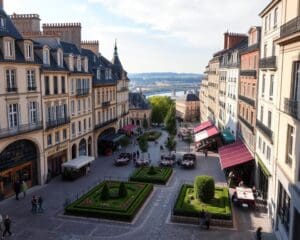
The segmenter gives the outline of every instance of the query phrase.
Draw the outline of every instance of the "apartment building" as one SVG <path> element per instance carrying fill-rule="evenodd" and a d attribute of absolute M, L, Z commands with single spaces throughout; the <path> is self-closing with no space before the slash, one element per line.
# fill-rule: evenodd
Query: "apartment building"
<path fill-rule="evenodd" d="M 0 83 L 0 108 L 2 112 L 0 120 L 0 198 L 6 197 L 12 195 L 14 191 L 14 182 L 20 180 L 24 180 L 29 187 L 42 183 L 45 175 L 45 167 L 43 141 L 43 118 L 41 108 L 42 102 L 41 95 L 40 68 L 41 62 L 34 48 L 34 42 L 28 39 L 24 39 L 15 27 L 10 19 L 4 11 L 1 2 L 0 9 L 0 53 L 0 73 L 2 77 Z"/>
<path fill-rule="evenodd" d="M 278 133 L 276 137 L 277 155 L 276 173 L 275 177 L 276 185 L 276 208 L 275 229 L 278 239 L 283 240 L 293 240 L 300 239 L 300 160 L 299 162 L 300 153 L 298 147 L 300 143 L 300 113 L 299 109 L 300 93 L 299 89 L 300 79 L 300 43 L 299 39 L 300 27 L 300 1 L 286 0 L 288 1 L 273 1 L 269 7 L 273 24 L 273 29 L 278 28 L 277 33 L 279 38 L 275 39 L 275 43 L 279 49 L 278 69 L 277 86 L 277 95 L 275 100 L 278 111 L 278 123 L 279 121 Z"/>
<path fill-rule="evenodd" d="M 240 56 L 241 62 L 239 84 L 238 107 L 238 135 L 243 141 L 251 153 L 254 159 L 255 153 L 255 143 L 256 109 L 257 84 L 258 72 L 258 65 L 260 56 L 259 53 L 260 48 L 261 28 L 259 27 L 251 27 L 248 32 L 248 47 L 241 51 Z"/>
<path fill-rule="evenodd" d="M 176 108 L 176 117 L 184 121 L 193 122 L 199 120 L 199 99 L 197 95 L 193 93 L 188 93 L 182 97 L 180 97 L 176 98 L 176 104 L 175 102 Z"/>
<path fill-rule="evenodd" d="M 209 118 L 212 122 L 216 122 L 218 114 L 218 101 L 219 81 L 219 60 L 216 56 L 214 58 L 210 60 L 208 66 L 209 66 L 208 77 L 208 112 Z"/>
<path fill-rule="evenodd" d="M 147 121 L 148 126 L 151 126 L 151 108 L 149 103 L 145 97 L 141 92 L 133 92 L 129 93 L 129 114 L 130 124 L 138 126 L 143 126 L 143 121 Z"/>
<path fill-rule="evenodd" d="M 266 200 L 268 207 L 269 215 L 273 220 L 276 216 L 275 207 L 276 198 L 275 179 L 276 173 L 275 169 L 277 157 L 276 154 L 276 140 L 278 137 L 278 113 L 276 105 L 276 100 L 278 96 L 277 91 L 279 86 L 278 83 L 278 71 L 279 48 L 274 41 L 280 36 L 281 14 L 281 1 L 272 1 L 260 14 L 262 21 L 261 44 L 259 66 L 259 80 L 257 96 L 256 133 L 256 152 L 255 157 L 257 165 L 256 180 L 256 186 L 262 193 L 262 197 Z"/>
<path fill-rule="evenodd" d="M 200 86 L 199 96 L 200 100 L 200 121 L 203 122 L 208 120 L 208 76 L 209 66 L 207 66 L 202 79 Z"/>

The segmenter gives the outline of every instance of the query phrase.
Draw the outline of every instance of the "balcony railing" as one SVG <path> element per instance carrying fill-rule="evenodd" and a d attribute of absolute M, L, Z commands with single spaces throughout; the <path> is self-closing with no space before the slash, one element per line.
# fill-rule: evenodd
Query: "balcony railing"
<path fill-rule="evenodd" d="M 266 126 L 260 121 L 257 119 L 256 121 L 256 125 L 259 130 L 261 130 L 264 135 L 268 137 L 272 144 L 273 142 L 273 131 Z"/>
<path fill-rule="evenodd" d="M 113 119 L 106 121 L 102 123 L 96 124 L 95 126 L 95 130 L 98 129 L 99 129 L 108 125 L 117 121 L 119 119 L 117 118 L 113 118 Z"/>
<path fill-rule="evenodd" d="M 284 110 L 285 112 L 293 117 L 298 119 L 298 101 L 292 100 L 294 99 L 285 98 L 284 101 Z"/>
<path fill-rule="evenodd" d="M 260 48 L 260 44 L 259 43 L 255 43 L 257 44 L 254 44 L 243 50 L 241 50 L 240 54 L 244 54 L 257 50 L 257 52 Z"/>
<path fill-rule="evenodd" d="M 300 18 L 299 16 L 293 19 L 281 26 L 280 31 L 280 38 L 283 38 L 291 35 L 300 31 Z"/>
<path fill-rule="evenodd" d="M 118 92 L 123 92 L 128 91 L 128 87 L 123 87 L 119 89 Z"/>
<path fill-rule="evenodd" d="M 256 78 L 257 76 L 257 71 L 255 70 L 241 70 L 240 73 L 241 76 L 248 76 Z"/>
<path fill-rule="evenodd" d="M 277 68 L 276 57 L 277 56 L 270 56 L 272 57 L 268 57 L 260 59 L 259 63 L 259 67 L 262 68 L 269 68 L 274 69 L 272 68 Z"/>
<path fill-rule="evenodd" d="M 28 88 L 28 91 L 36 91 L 37 89 L 37 87 L 35 86 L 28 86 L 27 90 Z"/>
<path fill-rule="evenodd" d="M 7 90 L 7 92 L 17 92 L 18 88 L 16 87 L 8 87 Z"/>
<path fill-rule="evenodd" d="M 46 122 L 46 129 L 49 129 L 58 127 L 62 125 L 70 123 L 70 118 L 68 117 L 63 117 L 65 118 L 60 118 L 55 120 L 51 120 Z"/>
<path fill-rule="evenodd" d="M 87 88 L 85 89 L 77 89 L 76 92 L 76 96 L 85 96 L 89 94 L 89 90 L 91 90 Z"/>
<path fill-rule="evenodd" d="M 244 117 L 239 116 L 239 120 L 249 129 L 253 132 L 252 133 L 254 132 L 254 126 L 251 125 L 248 121 L 243 118 Z"/>
<path fill-rule="evenodd" d="M 102 107 L 109 107 L 111 103 L 109 102 L 111 101 L 104 101 L 106 102 L 102 102 Z"/>
<path fill-rule="evenodd" d="M 239 99 L 244 102 L 254 107 L 255 107 L 255 100 L 254 100 L 242 95 L 239 95 Z"/>
<path fill-rule="evenodd" d="M 229 63 L 222 63 L 220 64 L 220 68 L 239 68 L 240 66 L 240 62 L 236 62 L 232 63 L 231 62 Z"/>
<path fill-rule="evenodd" d="M 42 122 L 39 121 L 39 122 L 27 124 L 19 125 L 13 128 L 6 128 L 0 129 L 0 139 L 11 136 L 15 136 L 21 134 L 27 133 L 33 131 L 39 130 L 42 129 Z"/>

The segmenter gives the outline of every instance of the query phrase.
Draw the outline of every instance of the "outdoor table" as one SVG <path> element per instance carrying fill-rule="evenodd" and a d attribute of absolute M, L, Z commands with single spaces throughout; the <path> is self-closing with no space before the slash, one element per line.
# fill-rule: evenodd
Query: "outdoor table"
<path fill-rule="evenodd" d="M 240 187 L 236 187 L 237 198 L 239 202 L 241 205 L 246 204 L 251 206 L 255 206 L 255 200 L 253 192 L 251 188 Z"/>

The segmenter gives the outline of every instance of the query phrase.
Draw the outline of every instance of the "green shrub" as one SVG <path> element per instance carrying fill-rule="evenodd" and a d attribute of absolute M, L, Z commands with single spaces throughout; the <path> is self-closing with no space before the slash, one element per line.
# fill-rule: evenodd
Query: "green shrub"
<path fill-rule="evenodd" d="M 119 197 L 126 197 L 128 193 L 127 194 L 127 189 L 124 182 L 121 182 L 119 186 Z"/>
<path fill-rule="evenodd" d="M 197 176 L 195 179 L 194 184 L 194 188 L 195 198 L 207 203 L 208 202 L 212 199 L 214 198 L 215 189 L 215 185 L 213 177 L 209 176 Z"/>
<path fill-rule="evenodd" d="M 100 199 L 104 201 L 108 200 L 110 197 L 109 189 L 107 185 L 107 184 L 106 182 L 103 186 L 102 191 L 101 189 Z"/>
<path fill-rule="evenodd" d="M 148 172 L 149 175 L 155 175 L 156 173 L 156 171 L 154 167 L 155 166 L 151 166 Z"/>
<path fill-rule="evenodd" d="M 154 168 L 155 174 L 151 175 L 150 173 L 149 175 L 150 169 L 152 167 L 141 167 L 134 171 L 130 177 L 130 181 L 136 182 L 140 182 L 158 184 L 166 184 L 172 174 L 173 170 L 171 167 L 155 167 L 151 166 Z"/>

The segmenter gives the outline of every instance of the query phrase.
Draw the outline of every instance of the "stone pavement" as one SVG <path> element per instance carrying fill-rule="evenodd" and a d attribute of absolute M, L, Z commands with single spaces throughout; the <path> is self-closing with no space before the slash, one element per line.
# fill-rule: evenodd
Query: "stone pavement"
<path fill-rule="evenodd" d="M 92 219 L 63 216 L 63 207 L 67 198 L 70 199 L 82 194 L 102 180 L 105 176 L 114 178 L 127 179 L 134 169 L 133 163 L 123 167 L 113 167 L 113 160 L 115 156 L 105 157 L 101 157 L 95 161 L 91 168 L 91 173 L 73 182 L 63 182 L 59 177 L 51 181 L 48 185 L 35 187 L 29 190 L 25 199 L 17 201 L 13 198 L 0 202 L 0 213 L 3 215 L 7 214 L 11 216 L 12 220 L 12 230 L 15 235 L 6 239 L 34 240 L 72 240 L 133 239 L 137 240 L 176 239 L 184 240 L 193 239 L 208 239 L 237 240 L 244 239 L 255 240 L 254 231 L 258 226 L 262 226 L 264 230 L 264 240 L 276 238 L 270 233 L 270 224 L 266 214 L 235 209 L 235 227 L 231 229 L 213 228 L 208 231 L 202 230 L 196 225 L 179 224 L 170 222 L 170 217 L 171 209 L 174 203 L 177 192 L 183 182 L 192 182 L 195 176 L 203 174 L 214 176 L 216 182 L 225 184 L 225 178 L 223 173 L 220 169 L 219 161 L 217 155 L 211 154 L 205 159 L 202 154 L 197 154 L 197 165 L 196 169 L 190 170 L 186 170 L 175 167 L 173 175 L 167 186 L 156 186 L 152 194 L 132 223 L 117 222 L 99 219 Z M 30 210 L 31 208 L 31 198 L 34 194 L 44 198 L 45 212 L 41 214 L 33 215 Z M 162 136 L 159 140 L 160 144 L 149 143 L 149 151 L 154 165 L 160 158 L 160 152 L 159 145 L 164 143 L 168 135 L 164 132 Z M 178 141 L 177 150 L 178 157 L 188 150 L 188 146 L 181 141 Z M 131 151 L 136 150 L 137 146 L 130 145 L 126 150 Z"/>

